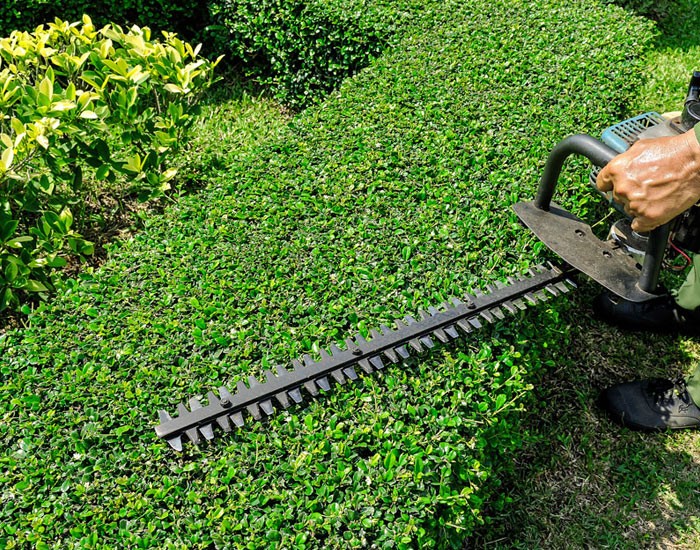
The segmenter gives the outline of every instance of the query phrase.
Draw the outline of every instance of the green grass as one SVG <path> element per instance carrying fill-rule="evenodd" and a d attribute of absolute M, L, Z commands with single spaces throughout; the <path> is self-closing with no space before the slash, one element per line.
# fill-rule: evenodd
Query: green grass
<path fill-rule="evenodd" d="M 7 547 L 88 547 L 229 548 L 278 546 L 287 548 L 382 547 L 456 547 L 491 516 L 512 529 L 501 536 L 494 523 L 480 541 L 508 535 L 512 541 L 547 540 L 548 516 L 521 504 L 532 494 L 516 492 L 519 459 L 535 455 L 536 445 L 521 424 L 525 404 L 542 420 L 528 429 L 554 448 L 534 465 L 543 477 L 561 475 L 556 457 L 571 448 L 573 454 L 625 452 L 624 442 L 597 448 L 596 432 L 574 431 L 576 415 L 549 417 L 533 407 L 533 398 L 585 403 L 588 422 L 615 433 L 590 405 L 593 381 L 607 379 L 614 360 L 632 349 L 651 366 L 668 348 L 649 354 L 641 339 L 618 341 L 599 325 L 601 352 L 588 338 L 595 323 L 561 301 L 497 325 L 423 360 L 396 367 L 240 431 L 177 456 L 153 435 L 157 408 L 173 410 L 180 400 L 241 379 L 328 343 L 523 270 L 545 258 L 509 209 L 513 201 L 532 195 L 548 150 L 568 132 L 595 132 L 618 119 L 634 88 L 638 57 L 650 38 L 647 24 L 617 9 L 588 2 L 467 1 L 396 4 L 415 13 L 393 47 L 324 102 L 289 121 L 264 100 L 212 103 L 182 174 L 204 190 L 183 195 L 161 214 L 144 219 L 144 230 L 112 247 L 107 264 L 71 280 L 55 302 L 31 314 L 26 328 L 3 334 L 0 374 L 0 483 L 3 488 L 0 541 Z M 588 208 L 585 167 L 565 177 L 568 205 Z M 613 524 L 583 540 L 621 542 Z M 618 480 L 636 466 L 614 457 Z M 539 502 L 558 498 L 557 486 L 543 488 Z M 566 509 L 571 519 L 580 515 L 571 489 Z M 644 472 L 629 481 L 656 482 L 655 472 Z M 564 428 L 551 440 L 547 427 L 560 422 Z M 503 521 L 504 508 L 518 523 Z"/>

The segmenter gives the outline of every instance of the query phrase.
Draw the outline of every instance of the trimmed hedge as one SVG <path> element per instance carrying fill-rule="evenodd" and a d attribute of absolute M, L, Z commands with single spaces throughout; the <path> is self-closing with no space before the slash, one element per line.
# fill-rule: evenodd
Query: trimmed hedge
<path fill-rule="evenodd" d="M 3 335 L 0 374 L 0 484 L 3 488 L 0 540 L 8 547 L 301 548 L 458 548 L 477 524 L 509 500 L 498 484 L 525 436 L 518 425 L 536 371 L 555 361 L 568 336 L 554 309 L 543 307 L 427 357 L 338 389 L 322 400 L 294 408 L 178 456 L 153 435 L 157 408 L 173 411 L 179 400 L 241 379 L 330 342 L 521 271 L 538 262 L 534 238 L 519 225 L 509 206 L 520 197 L 532 197 L 547 153 L 558 140 L 571 132 L 597 132 L 617 119 L 634 83 L 635 61 L 650 37 L 649 25 L 619 9 L 590 1 L 438 0 L 390 5 L 411 15 L 393 47 L 321 104 L 300 114 L 275 141 L 241 155 L 220 143 L 225 169 L 210 173 L 207 191 L 183 198 L 131 240 L 115 247 L 107 266 L 70 283 L 58 301 L 33 313 L 28 328 Z M 562 180 L 567 202 L 583 203 L 590 195 L 585 172 Z"/>
<path fill-rule="evenodd" d="M 670 13 L 672 5 L 678 0 L 604 0 L 605 3 L 610 3 L 615 4 L 632 11 L 640 15 L 658 20 L 664 19 Z"/>
<path fill-rule="evenodd" d="M 279 100 L 297 108 L 303 108 L 338 87 L 342 81 L 370 63 L 386 46 L 395 26 L 404 14 L 384 6 L 362 0 L 345 1 L 337 0 L 213 0 L 210 5 L 214 27 L 221 31 L 215 34 L 218 51 L 225 53 L 230 63 L 238 64 L 243 73 L 257 80 L 263 88 L 273 91 Z"/>
<path fill-rule="evenodd" d="M 142 27 L 147 26 L 155 30 L 163 30 L 179 33 L 188 40 L 198 36 L 202 29 L 209 23 L 208 0 L 180 0 L 176 2 L 168 0 L 122 0 L 118 2 L 96 2 L 92 0 L 11 0 L 0 3 L 0 36 L 8 36 L 13 30 L 32 31 L 38 26 L 58 18 L 64 21 L 80 21 L 84 13 L 89 15 L 98 28 L 111 23 L 128 27 L 135 24 Z"/>

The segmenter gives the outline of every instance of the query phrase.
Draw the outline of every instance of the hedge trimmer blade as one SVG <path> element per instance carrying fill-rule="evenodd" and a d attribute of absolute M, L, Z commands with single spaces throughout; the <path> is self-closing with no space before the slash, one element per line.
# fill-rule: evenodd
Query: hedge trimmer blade
<path fill-rule="evenodd" d="M 447 343 L 482 327 L 483 323 L 491 323 L 505 318 L 505 314 L 526 309 L 526 304 L 535 304 L 567 292 L 576 286 L 569 278 L 572 270 L 551 266 L 546 268 L 542 266 L 530 270 L 527 276 L 519 279 L 510 278 L 507 284 L 500 283 L 487 287 L 488 293 L 478 292 L 461 300 L 453 299 L 439 307 L 419 312 L 419 321 L 410 316 L 394 321 L 395 329 L 384 326 L 371 330 L 368 338 L 358 335 L 345 341 L 344 350 L 333 343 L 328 350 L 321 350 L 318 360 L 306 354 L 301 361 L 293 360 L 291 370 L 281 366 L 264 372 L 264 382 L 249 375 L 247 382 L 238 381 L 235 392 L 231 392 L 225 387 L 220 387 L 217 395 L 210 391 L 205 406 L 196 398 L 189 399 L 187 407 L 183 402 L 177 406 L 177 416 L 173 417 L 164 410 L 159 411 L 160 424 L 155 427 L 156 434 L 177 451 L 182 451 L 184 438 L 196 444 L 203 439 L 212 440 L 219 429 L 224 432 L 231 432 L 233 427 L 243 427 L 249 414 L 255 421 L 274 414 L 276 407 L 286 409 L 303 401 L 305 392 L 314 397 L 331 389 L 331 380 L 341 385 L 358 378 L 357 367 L 367 374 L 383 369 L 386 361 L 398 363 L 412 355 L 434 347 L 436 342 Z"/>

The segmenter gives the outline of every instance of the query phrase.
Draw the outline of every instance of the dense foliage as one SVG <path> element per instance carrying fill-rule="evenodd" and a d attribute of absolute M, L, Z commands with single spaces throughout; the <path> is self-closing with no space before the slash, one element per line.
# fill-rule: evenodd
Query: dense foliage
<path fill-rule="evenodd" d="M 256 79 L 267 89 L 273 91 L 280 100 L 296 107 L 304 107 L 339 86 L 342 81 L 364 67 L 381 52 L 390 37 L 400 13 L 390 10 L 378 3 L 360 1 L 316 0 L 213 0 L 210 4 L 212 19 L 219 31 L 214 35 L 221 51 L 233 62 L 239 63 L 243 73 Z"/>
<path fill-rule="evenodd" d="M 133 25 L 146 26 L 154 29 L 180 33 L 185 39 L 193 39 L 208 23 L 208 0 L 179 0 L 175 2 L 166 0 L 124 0 L 117 2 L 96 2 L 92 0 L 8 0 L 0 4 L 0 36 L 8 36 L 13 30 L 33 31 L 37 26 L 51 22 L 56 18 L 66 21 L 80 21 L 84 14 L 90 16 L 97 28 L 112 23 L 125 27 Z"/>
<path fill-rule="evenodd" d="M 635 12 L 641 15 L 659 20 L 664 19 L 669 13 L 672 5 L 677 4 L 679 0 L 603 0 L 607 3 L 613 3 Z"/>
<path fill-rule="evenodd" d="M 617 119 L 633 81 L 635 61 L 650 35 L 648 26 L 623 10 L 591 1 L 397 0 L 380 4 L 402 15 L 394 46 L 325 101 L 297 116 L 280 136 L 242 154 L 218 134 L 210 139 L 220 151 L 204 192 L 181 199 L 131 240 L 117 245 L 105 267 L 70 282 L 54 304 L 43 306 L 29 317 L 30 327 L 1 336 L 3 363 L 0 367 L 0 541 L 5 547 L 302 548 L 456 548 L 489 511 L 508 503 L 499 483 L 523 437 L 518 422 L 534 372 L 551 362 L 568 338 L 554 310 L 541 308 L 531 322 L 500 324 L 451 348 L 336 390 L 323 399 L 284 412 L 178 456 L 153 436 L 157 408 L 174 411 L 177 402 L 222 384 L 228 385 L 323 345 L 523 270 L 539 260 L 529 247 L 533 240 L 512 215 L 509 204 L 533 193 L 546 153 L 561 137 L 572 132 L 596 132 Z M 566 179 L 566 201 L 582 203 L 588 195 L 584 175 Z"/>
<path fill-rule="evenodd" d="M 163 42 L 151 41 L 149 30 L 136 27 L 126 32 L 116 25 L 97 30 L 86 15 L 82 24 L 57 21 L 32 33 L 15 31 L 0 42 L 0 174 L 0 311 L 18 302 L 18 292 L 45 293 L 54 288 L 53 271 L 66 265 L 68 256 L 90 254 L 93 247 L 75 232 L 74 219 L 84 211 L 87 201 L 96 196 L 97 188 L 112 184 L 114 198 L 119 199 L 129 193 L 137 193 L 143 198 L 150 198 L 166 191 L 175 172 L 171 167 L 173 153 L 180 146 L 198 108 L 197 99 L 212 82 L 214 64 L 198 57 L 191 46 L 168 34 Z"/>

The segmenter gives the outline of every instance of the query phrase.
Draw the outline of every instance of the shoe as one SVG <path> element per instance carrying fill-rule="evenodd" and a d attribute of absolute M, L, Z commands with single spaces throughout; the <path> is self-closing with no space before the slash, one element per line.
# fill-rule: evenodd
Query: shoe
<path fill-rule="evenodd" d="M 663 379 L 649 379 L 619 384 L 604 390 L 601 397 L 601 404 L 610 414 L 614 420 L 631 429 L 650 431 L 696 428 L 700 427 L 700 409 L 695 404 L 688 393 L 685 381 L 681 380 L 674 382 Z"/>
<path fill-rule="evenodd" d="M 677 305 L 673 297 L 668 294 L 664 294 L 656 298 L 643 302 L 632 302 L 619 297 L 608 291 L 603 291 L 593 302 L 594 313 L 600 318 L 607 322 L 628 330 L 639 331 L 649 331 L 663 333 L 679 333 L 687 335 L 700 335 L 700 315 L 694 311 L 688 310 Z"/>

